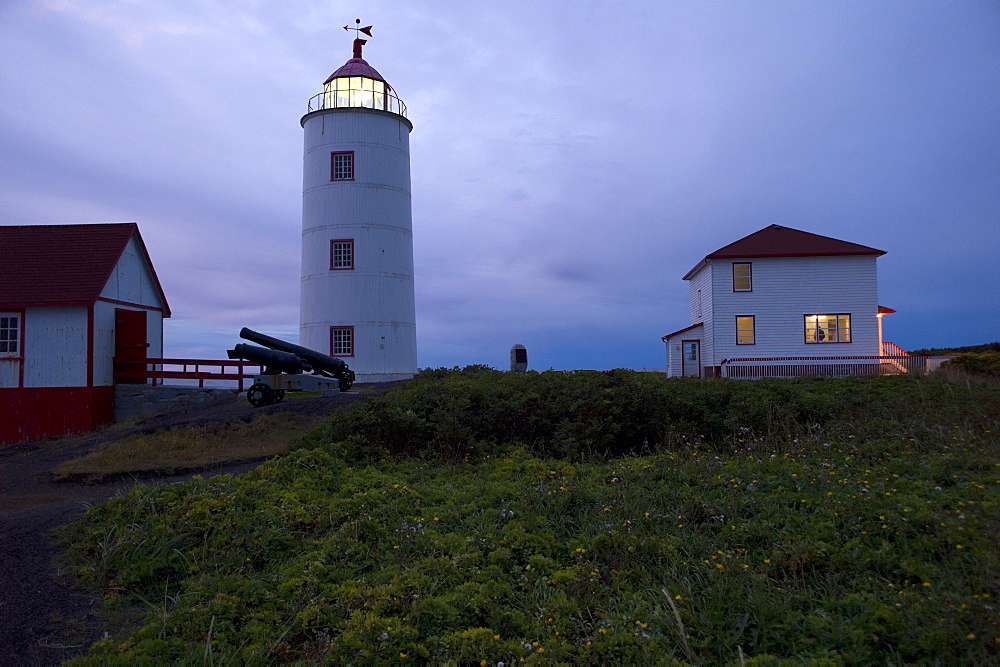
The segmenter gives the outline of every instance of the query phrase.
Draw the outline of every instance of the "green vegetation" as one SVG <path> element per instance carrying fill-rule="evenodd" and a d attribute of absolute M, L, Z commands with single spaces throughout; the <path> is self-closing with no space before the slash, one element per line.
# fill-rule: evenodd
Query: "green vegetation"
<path fill-rule="evenodd" d="M 956 369 L 966 374 L 981 375 L 1000 377 L 1000 352 L 982 352 L 980 353 L 966 353 L 960 354 L 942 364 L 942 369 L 947 371 Z"/>
<path fill-rule="evenodd" d="M 851 422 L 859 437 L 879 434 L 882 420 L 897 420 L 901 405 L 924 405 L 933 393 L 945 396 L 943 384 L 879 382 L 868 379 L 732 382 L 667 381 L 663 376 L 624 370 L 511 374 L 479 366 L 459 371 L 442 369 L 424 372 L 398 388 L 339 415 L 308 435 L 298 446 L 308 448 L 334 443 L 348 459 L 412 456 L 456 462 L 476 459 L 514 443 L 525 446 L 536 454 L 572 460 L 613 457 L 679 447 L 697 440 L 720 444 L 724 448 L 742 438 L 789 439 L 814 428 Z"/>
<path fill-rule="evenodd" d="M 911 355 L 918 356 L 932 356 L 947 355 L 969 353 L 996 352 L 1000 353 L 1000 342 L 985 343 L 987 344 L 960 347 L 950 348 L 934 348 L 917 350 L 910 352 Z"/>
<path fill-rule="evenodd" d="M 59 480 L 81 479 L 94 483 L 116 475 L 142 473 L 171 474 L 187 470 L 198 469 L 224 462 L 262 458 L 288 453 L 289 446 L 314 424 L 314 419 L 289 413 L 258 416 L 247 422 L 230 425 L 211 423 L 192 428 L 177 428 L 110 441 L 83 457 L 65 462 L 53 469 L 54 477 Z"/>
<path fill-rule="evenodd" d="M 1000 649 L 996 536 L 1000 530 L 1000 466 L 996 434 L 1000 423 L 1000 384 L 992 380 L 962 383 L 915 377 L 749 382 L 671 380 L 631 372 L 512 374 L 475 367 L 464 371 L 433 371 L 334 416 L 289 455 L 239 477 L 222 476 L 163 488 L 141 488 L 92 510 L 64 535 L 79 575 L 104 591 L 109 606 L 142 605 L 145 622 L 129 636 L 101 640 L 81 662 L 427 662 L 723 663 L 776 664 L 785 659 L 825 664 L 994 662 Z"/>

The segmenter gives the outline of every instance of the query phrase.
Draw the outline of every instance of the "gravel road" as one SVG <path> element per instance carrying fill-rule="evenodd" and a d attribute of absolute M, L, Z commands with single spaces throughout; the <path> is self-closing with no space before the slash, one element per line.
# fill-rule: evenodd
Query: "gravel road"
<path fill-rule="evenodd" d="M 260 414 L 291 412 L 321 419 L 349 404 L 393 387 L 395 382 L 370 385 L 357 385 L 350 391 L 334 397 L 301 398 L 259 408 L 250 407 L 243 396 L 233 396 L 165 411 L 126 426 L 112 425 L 89 434 L 13 445 L 0 445 L 0 665 L 50 665 L 82 653 L 106 631 L 98 613 L 101 602 L 88 591 L 76 588 L 72 574 L 60 570 L 53 560 L 56 554 L 50 531 L 79 517 L 91 505 L 102 502 L 138 483 L 168 483 L 189 478 L 190 474 L 152 480 L 124 479 L 96 485 L 52 481 L 51 468 L 64 461 L 80 457 L 105 442 L 173 427 L 194 427 L 210 423 L 231 423 L 247 421 Z M 199 472 L 217 474 L 244 472 L 260 464 L 261 460 L 223 464 Z"/>

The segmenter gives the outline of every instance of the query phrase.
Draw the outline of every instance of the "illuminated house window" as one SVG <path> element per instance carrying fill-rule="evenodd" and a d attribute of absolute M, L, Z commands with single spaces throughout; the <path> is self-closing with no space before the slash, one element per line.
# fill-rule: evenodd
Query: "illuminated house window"
<path fill-rule="evenodd" d="M 330 266 L 331 270 L 342 270 L 354 268 L 354 243 L 353 239 L 340 239 L 331 241 L 331 262 Z"/>
<path fill-rule="evenodd" d="M 755 344 L 755 316 L 736 316 L 736 340 L 737 344 Z"/>
<path fill-rule="evenodd" d="M 353 160 L 354 154 L 352 150 L 349 152 L 335 152 L 331 154 L 331 180 L 335 181 L 342 180 L 354 180 L 354 167 Z"/>
<path fill-rule="evenodd" d="M 851 343 L 851 333 L 850 314 L 825 314 L 823 315 L 804 315 L 805 343 Z"/>
<path fill-rule="evenodd" d="M 353 346 L 353 327 L 331 327 L 331 356 L 353 356 L 354 351 Z"/>
<path fill-rule="evenodd" d="M 19 351 L 19 316 L 11 314 L 4 314 L 0 316 L 0 355 L 7 356 L 17 355 Z"/>
<path fill-rule="evenodd" d="M 733 275 L 733 292 L 752 291 L 751 263 L 732 263 Z"/>

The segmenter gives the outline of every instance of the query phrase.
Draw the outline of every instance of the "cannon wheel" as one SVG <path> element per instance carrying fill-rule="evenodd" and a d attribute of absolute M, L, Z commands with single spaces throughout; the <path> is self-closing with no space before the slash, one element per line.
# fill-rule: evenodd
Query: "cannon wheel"
<path fill-rule="evenodd" d="M 339 379 L 339 387 L 341 392 L 348 391 L 351 387 L 353 383 L 348 377 L 343 379 Z"/>
<path fill-rule="evenodd" d="M 274 393 L 270 387 L 262 383 L 258 383 L 251 386 L 247 391 L 247 398 L 252 406 L 257 407 L 268 405 L 274 402 Z"/>

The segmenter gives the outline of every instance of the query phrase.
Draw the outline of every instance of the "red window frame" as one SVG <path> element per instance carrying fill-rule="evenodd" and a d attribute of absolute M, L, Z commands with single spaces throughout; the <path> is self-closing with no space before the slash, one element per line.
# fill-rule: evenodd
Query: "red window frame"
<path fill-rule="evenodd" d="M 339 357 L 354 357 L 355 345 L 354 326 L 330 326 L 330 356 Z M 334 338 L 337 331 L 349 331 L 349 352 L 336 352 L 335 342 Z"/>
<path fill-rule="evenodd" d="M 330 270 L 353 270 L 355 267 L 355 252 L 354 239 L 332 239 L 330 243 Z M 350 251 L 349 266 L 337 266 L 336 261 L 336 252 L 335 245 L 337 244 L 349 244 Z"/>
<path fill-rule="evenodd" d="M 355 180 L 355 168 L 354 151 L 335 151 L 331 153 L 331 164 L 330 181 L 351 181 Z M 338 178 L 337 171 L 337 156 L 342 156 L 346 155 L 350 156 L 350 174 L 346 176 L 343 175 Z"/>
<path fill-rule="evenodd" d="M 732 292 L 753 292 L 752 283 L 752 262 L 732 262 Z M 737 283 L 736 268 L 738 266 L 746 266 L 748 275 L 746 277 L 747 282 L 749 283 L 749 287 L 745 288 L 737 288 L 736 281 Z"/>
<path fill-rule="evenodd" d="M 736 334 L 736 345 L 756 345 L 755 320 L 755 315 L 737 315 L 734 320 L 736 328 L 735 330 Z M 749 342 L 743 342 L 739 340 L 740 336 L 739 321 L 742 318 L 749 318 L 751 322 L 750 332 L 752 340 Z"/>

